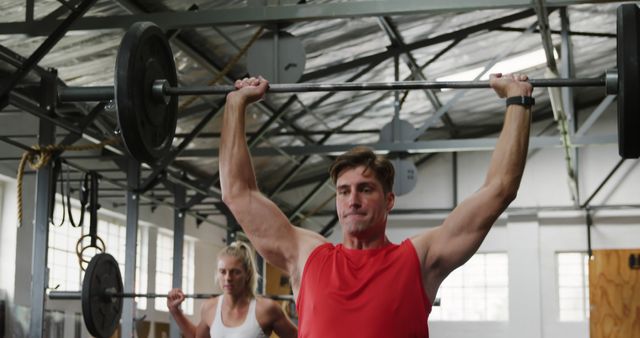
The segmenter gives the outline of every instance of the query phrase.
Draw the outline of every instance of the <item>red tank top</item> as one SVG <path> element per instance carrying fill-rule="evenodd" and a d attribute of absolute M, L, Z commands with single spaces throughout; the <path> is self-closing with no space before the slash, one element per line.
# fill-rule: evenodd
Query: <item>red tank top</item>
<path fill-rule="evenodd" d="M 319 246 L 311 253 L 304 267 L 297 304 L 297 309 L 299 316 L 299 338 L 329 337 L 336 338 L 422 337 L 428 338 L 427 319 L 432 307 L 423 288 L 420 265 L 415 249 L 408 239 L 399 244 L 390 244 L 384 248 L 364 250 L 347 249 L 340 244 L 336 246 L 330 243 Z"/>

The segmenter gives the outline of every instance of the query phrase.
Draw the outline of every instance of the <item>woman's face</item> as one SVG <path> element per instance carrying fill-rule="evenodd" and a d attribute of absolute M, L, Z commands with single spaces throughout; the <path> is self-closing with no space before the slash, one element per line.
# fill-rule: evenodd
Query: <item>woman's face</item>
<path fill-rule="evenodd" d="M 224 255 L 218 258 L 217 277 L 219 285 L 224 294 L 239 295 L 244 292 L 249 278 L 248 274 L 240 259 L 232 256 L 226 256 Z"/>

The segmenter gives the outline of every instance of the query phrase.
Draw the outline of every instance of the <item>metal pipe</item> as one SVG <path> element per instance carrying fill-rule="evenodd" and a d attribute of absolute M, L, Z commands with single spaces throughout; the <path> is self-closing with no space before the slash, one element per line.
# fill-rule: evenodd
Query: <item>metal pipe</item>
<path fill-rule="evenodd" d="M 54 300 L 76 300 L 81 299 L 82 293 L 79 291 L 50 291 L 48 295 L 49 299 Z"/>
<path fill-rule="evenodd" d="M 131 293 L 113 293 L 109 295 L 113 297 L 131 298 L 139 297 L 146 298 L 167 298 L 169 294 L 147 293 L 149 294 Z M 195 294 L 185 294 L 185 298 L 205 299 L 222 295 L 219 293 L 197 293 Z M 261 295 L 261 296 L 272 299 L 277 300 L 293 300 L 293 296 L 289 295 Z"/>
<path fill-rule="evenodd" d="M 386 90 L 407 90 L 430 89 L 459 89 L 490 88 L 489 81 L 392 81 L 390 82 L 375 82 L 320 83 L 270 84 L 268 92 L 275 93 L 318 92 L 347 91 L 356 91 L 367 90 L 371 91 Z M 235 86 L 227 85 L 174 87 L 162 82 L 167 80 L 156 80 L 156 84 L 152 86 L 153 95 L 159 99 L 165 96 L 218 94 L 225 94 L 235 90 Z M 529 82 L 535 87 L 605 87 L 611 90 L 617 86 L 607 82 L 617 81 L 617 77 L 613 76 L 609 72 L 609 76 L 601 76 L 590 78 L 578 78 L 530 79 Z M 59 89 L 58 99 L 63 102 L 86 101 L 106 101 L 114 98 L 114 88 L 110 86 L 95 86 L 91 87 L 63 87 Z"/>
<path fill-rule="evenodd" d="M 127 174 L 127 186 L 131 188 L 126 190 L 126 226 L 124 278 L 123 289 L 128 292 L 133 292 L 135 289 L 136 265 L 137 241 L 140 213 L 139 207 L 140 199 L 137 192 L 140 182 L 140 164 L 137 160 L 129 158 L 126 162 Z M 122 316 L 124 319 L 121 324 L 120 331 L 122 337 L 133 337 L 134 330 L 133 319 L 136 311 L 133 299 L 125 299 L 122 303 Z"/>
<path fill-rule="evenodd" d="M 89 86 L 87 87 L 65 87 L 59 88 L 58 99 L 62 102 L 75 102 L 98 101 L 108 101 L 114 99 L 114 86 Z"/>

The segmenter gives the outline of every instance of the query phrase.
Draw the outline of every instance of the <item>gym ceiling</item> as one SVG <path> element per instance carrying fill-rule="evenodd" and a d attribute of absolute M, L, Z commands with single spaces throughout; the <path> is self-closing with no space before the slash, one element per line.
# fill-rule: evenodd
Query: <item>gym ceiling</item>
<path fill-rule="evenodd" d="M 46 112 L 38 103 L 51 92 L 41 82 L 53 74 L 58 86 L 113 86 L 116 55 L 125 30 L 136 21 L 152 21 L 163 29 L 174 53 L 179 86 L 203 86 L 220 77 L 219 84 L 231 84 L 234 79 L 246 77 L 251 66 L 246 55 L 236 57 L 257 33 L 288 32 L 304 50 L 304 56 L 288 62 L 301 71 L 298 83 L 393 82 L 396 57 L 399 80 L 448 80 L 447 76 L 490 67 L 495 62 L 537 53 L 537 61 L 524 70 L 531 78 L 548 78 L 547 67 L 556 68 L 560 77 L 585 78 L 601 76 L 607 70 L 616 68 L 616 9 L 620 2 L 598 1 L 489 0 L 471 1 L 255 1 L 154 1 L 100 0 L 91 5 L 13 90 L 8 104 L 0 112 L 0 156 L 2 165 L 16 170 L 24 148 L 37 144 L 38 122 Z M 379 141 L 381 128 L 391 122 L 396 108 L 394 91 L 321 92 L 269 94 L 266 100 L 249 108 L 247 128 L 260 187 L 298 224 L 326 234 L 334 223 L 332 194 L 326 168 L 336 153 L 358 144 L 368 144 L 383 152 L 391 150 L 420 167 L 439 153 L 478 150 L 478 140 L 494 139 L 501 125 L 505 104 L 489 89 L 449 90 L 416 90 L 398 93 L 399 117 L 418 131 L 405 141 L 418 141 L 391 149 L 391 139 Z M 217 154 L 224 96 L 181 97 L 173 149 L 157 164 L 143 165 L 140 184 L 146 198 L 141 205 L 174 205 L 172 186 L 186 186 L 188 212 L 203 222 L 226 227 L 225 208 L 220 204 L 217 170 Z M 6 79 L 70 16 L 70 8 L 87 3 L 82 1 L 29 1 L 7 0 L 0 2 L 0 73 Z M 52 121 L 57 124 L 55 141 L 74 140 L 74 145 L 91 144 L 118 136 L 116 106 L 109 102 L 76 102 L 56 104 Z M 126 183 L 126 151 L 122 143 L 102 149 L 63 152 L 70 178 L 79 181 L 86 169 L 100 172 L 101 178 L 100 204 L 115 209 L 126 202 L 120 186 Z M 561 146 L 547 88 L 536 88 L 532 147 Z M 604 87 L 569 89 L 574 100 L 573 111 L 596 108 L 605 98 Z M 614 135 L 607 139 L 584 139 L 585 144 L 611 144 L 617 142 Z M 312 221 L 310 215 L 326 215 Z M 576 116 L 581 123 L 589 116 Z"/>

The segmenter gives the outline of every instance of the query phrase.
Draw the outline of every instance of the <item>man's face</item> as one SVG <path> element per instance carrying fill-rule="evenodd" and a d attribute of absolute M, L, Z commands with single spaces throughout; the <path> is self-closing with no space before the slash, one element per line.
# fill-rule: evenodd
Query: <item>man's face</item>
<path fill-rule="evenodd" d="M 384 233 L 387 215 L 393 206 L 394 200 L 394 196 L 392 192 L 385 193 L 381 184 L 377 179 L 372 170 L 368 170 L 363 166 L 343 170 L 339 175 L 336 182 L 336 207 L 339 220 L 344 229 L 345 233 L 355 235 L 359 233 L 374 231 L 374 232 L 381 231 Z"/>
<path fill-rule="evenodd" d="M 217 277 L 219 285 L 223 292 L 226 294 L 240 295 L 244 292 L 245 286 L 249 277 L 240 259 L 232 256 L 222 255 L 218 260 Z"/>

